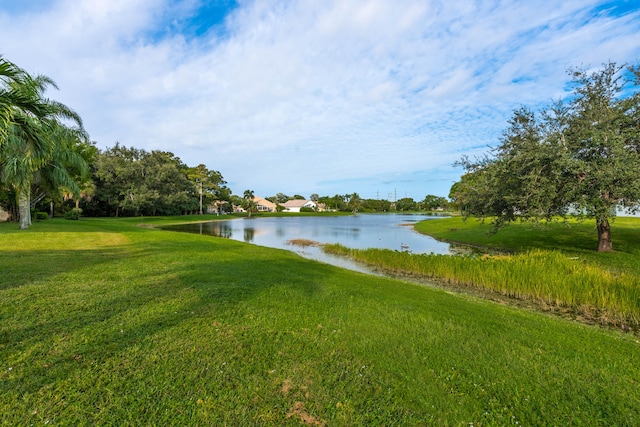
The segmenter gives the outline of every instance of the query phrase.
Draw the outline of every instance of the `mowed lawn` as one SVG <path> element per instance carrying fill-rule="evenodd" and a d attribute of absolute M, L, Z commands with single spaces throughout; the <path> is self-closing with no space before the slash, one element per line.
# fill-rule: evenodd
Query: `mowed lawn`
<path fill-rule="evenodd" d="M 396 280 L 355 273 L 301 258 L 295 254 L 212 237 L 163 231 L 140 226 L 141 219 L 82 219 L 78 221 L 52 220 L 35 223 L 28 231 L 19 231 L 16 224 L 0 224 L 0 424 L 5 425 L 326 425 L 409 426 L 416 425 L 640 425 L 640 348 L 639 337 Z"/>

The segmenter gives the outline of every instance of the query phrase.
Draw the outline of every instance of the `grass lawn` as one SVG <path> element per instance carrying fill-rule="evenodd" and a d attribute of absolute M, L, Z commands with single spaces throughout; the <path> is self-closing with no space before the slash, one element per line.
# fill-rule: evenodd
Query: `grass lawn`
<path fill-rule="evenodd" d="M 591 327 L 562 319 L 400 281 L 356 273 L 301 258 L 293 253 L 205 236 L 162 231 L 139 225 L 180 221 L 180 218 L 47 220 L 21 232 L 14 223 L 0 225 L 0 425 L 366 425 L 392 426 L 433 425 L 638 425 L 640 421 L 640 344 L 637 336 Z"/>

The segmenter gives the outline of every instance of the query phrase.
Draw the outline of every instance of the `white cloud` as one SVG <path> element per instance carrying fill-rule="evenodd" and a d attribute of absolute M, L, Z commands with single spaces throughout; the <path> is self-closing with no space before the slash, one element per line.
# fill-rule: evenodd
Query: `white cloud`
<path fill-rule="evenodd" d="M 78 110 L 100 148 L 117 142 L 140 148 L 170 150 L 191 165 L 202 163 L 221 171 L 237 194 L 250 187 L 258 194 L 371 192 L 376 185 L 384 195 L 395 182 L 420 198 L 429 193 L 444 194 L 460 173 L 449 167 L 463 153 L 476 153 L 496 142 L 513 107 L 546 103 L 562 95 L 568 67 L 584 64 L 598 65 L 605 61 L 634 62 L 640 57 L 638 38 L 640 14 L 637 10 L 625 16 L 593 11 L 601 2 L 569 1 L 564 2 L 530 1 L 441 2 L 376 0 L 342 1 L 245 1 L 228 15 L 225 26 L 197 37 L 187 31 L 189 16 L 196 12 L 198 1 L 181 2 L 141 0 L 52 0 L 22 13 L 6 6 L 10 0 L 0 0 L 0 53 L 29 71 L 44 73 L 57 81 L 62 91 L 51 95 Z"/>

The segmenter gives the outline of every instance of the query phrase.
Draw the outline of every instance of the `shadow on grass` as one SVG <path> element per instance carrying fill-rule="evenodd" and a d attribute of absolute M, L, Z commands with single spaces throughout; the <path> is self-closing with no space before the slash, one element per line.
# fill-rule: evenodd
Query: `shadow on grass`
<path fill-rule="evenodd" d="M 2 251 L 0 258 L 0 271 L 2 271 L 2 278 L 0 278 L 0 291 L 48 280 L 58 274 L 71 272 L 82 269 L 93 268 L 101 264 L 108 264 L 120 259 L 129 259 L 134 256 L 131 250 L 125 247 L 120 246 L 111 248 L 91 250 L 21 251 Z"/>
<path fill-rule="evenodd" d="M 285 252 L 274 258 L 272 253 L 248 246 L 230 245 L 230 251 L 215 251 L 215 245 L 203 245 L 201 253 L 193 253 L 194 243 L 170 241 L 162 250 L 150 249 L 138 251 L 127 248 L 92 251 L 62 251 L 54 253 L 31 253 L 14 272 L 27 268 L 31 271 L 19 280 L 4 280 L 0 291 L 10 292 L 13 302 L 5 298 L 6 304 L 19 303 L 21 307 L 8 314 L 14 318 L 4 323 L 0 331 L 0 354 L 13 369 L 0 372 L 3 393 L 10 392 L 15 395 L 36 394 L 76 378 L 85 370 L 94 369 L 109 360 L 127 357 L 128 351 L 156 338 L 165 336 L 165 332 L 175 328 L 187 330 L 195 317 L 235 317 L 243 302 L 273 286 L 288 287 L 307 297 L 317 292 L 326 267 L 313 262 L 294 260 L 295 255 Z M 136 265 L 135 274 L 118 272 L 118 261 Z M 12 259 L 2 261 L 6 266 L 17 260 L 19 255 L 12 254 Z M 175 263 L 175 258 L 183 250 L 187 258 Z M 39 259 L 53 256 L 48 262 L 38 265 Z M 11 289 L 22 285 L 22 290 Z"/>

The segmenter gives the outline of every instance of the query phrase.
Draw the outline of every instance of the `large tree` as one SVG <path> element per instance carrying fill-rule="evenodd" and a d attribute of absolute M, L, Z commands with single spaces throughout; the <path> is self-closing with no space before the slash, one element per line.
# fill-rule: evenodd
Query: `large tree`
<path fill-rule="evenodd" d="M 538 114 L 527 108 L 516 109 L 498 146 L 491 155 L 472 161 L 464 157 L 461 162 L 467 173 L 452 188 L 451 195 L 465 216 L 491 217 L 497 229 L 515 220 L 551 220 L 572 215 L 595 218 L 598 236 L 598 251 L 612 251 L 610 222 L 618 207 L 637 212 L 640 199 L 640 95 L 640 69 L 609 63 L 596 71 L 578 70 L 571 71 L 574 91 L 566 103 L 559 101 L 544 109 Z"/>
<path fill-rule="evenodd" d="M 40 75 L 33 77 L 0 56 L 0 177 L 6 186 L 13 189 L 17 195 L 21 229 L 27 229 L 31 223 L 31 188 L 35 175 L 51 162 L 58 155 L 65 155 L 65 142 L 60 140 L 60 135 L 68 135 L 61 129 L 75 130 L 83 134 L 81 118 L 75 112 L 63 104 L 46 98 L 44 94 L 49 87 L 58 88 L 50 78 Z M 50 176 L 61 179 L 60 184 L 69 184 L 63 171 L 60 170 Z M 63 164 L 56 164 L 63 169 Z"/>
<path fill-rule="evenodd" d="M 116 143 L 114 147 L 99 153 L 95 165 L 94 177 L 96 185 L 95 195 L 92 208 L 106 215 L 174 215 L 197 210 L 196 187 L 187 177 L 189 168 L 177 157 L 173 153 L 155 150 L 150 152 L 140 149 L 126 147 Z"/>
<path fill-rule="evenodd" d="M 405 197 L 398 200 L 397 199 L 396 206 L 396 210 L 401 211 L 409 211 L 416 210 L 416 204 L 414 199 L 409 197 Z"/>
<path fill-rule="evenodd" d="M 203 215 L 203 205 L 208 206 L 215 201 L 228 200 L 228 190 L 225 186 L 226 182 L 223 178 L 220 172 L 214 170 L 210 170 L 203 164 L 198 164 L 200 165 L 188 169 L 188 178 L 195 184 L 199 199 L 199 214 Z"/>

